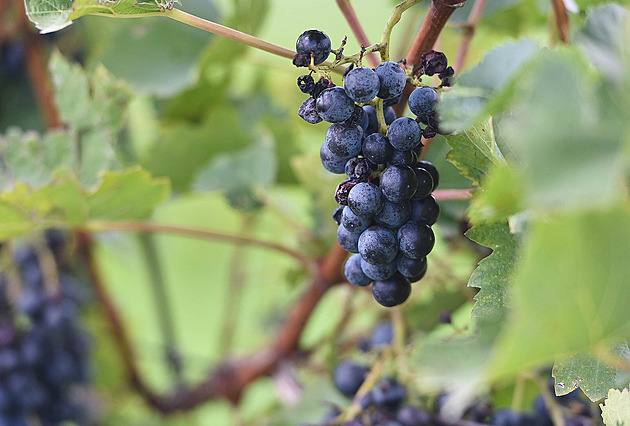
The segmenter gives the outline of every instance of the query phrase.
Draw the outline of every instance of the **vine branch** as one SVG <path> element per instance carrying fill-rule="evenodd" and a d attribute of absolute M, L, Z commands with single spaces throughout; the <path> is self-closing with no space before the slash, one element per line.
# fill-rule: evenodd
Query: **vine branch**
<path fill-rule="evenodd" d="M 552 5 L 555 17 L 556 25 L 558 29 L 558 33 L 560 41 L 565 44 L 569 44 L 569 22 L 567 10 L 563 0 L 551 0 Z"/>
<path fill-rule="evenodd" d="M 464 26 L 464 34 L 453 66 L 456 72 L 461 71 L 465 62 L 466 58 L 471 42 L 483 13 L 487 0 L 476 0 L 470 12 L 467 22 Z"/>

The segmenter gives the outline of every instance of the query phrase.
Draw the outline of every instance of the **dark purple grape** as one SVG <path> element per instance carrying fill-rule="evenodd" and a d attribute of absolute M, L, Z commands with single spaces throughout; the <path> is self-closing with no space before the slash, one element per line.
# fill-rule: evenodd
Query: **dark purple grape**
<path fill-rule="evenodd" d="M 308 94 L 312 94 L 315 84 L 314 80 L 312 76 L 307 74 L 308 75 L 303 75 L 298 77 L 297 82 L 298 87 L 301 91 L 303 93 Z"/>
<path fill-rule="evenodd" d="M 376 111 L 374 107 L 369 105 L 365 105 L 363 109 L 367 118 L 367 121 L 363 120 L 365 121 L 361 125 L 364 131 L 364 135 L 369 135 L 378 131 L 378 124 L 377 120 Z"/>
<path fill-rule="evenodd" d="M 413 169 L 416 175 L 417 181 L 417 190 L 411 199 L 418 200 L 423 199 L 427 197 L 431 194 L 434 189 L 434 184 L 433 179 L 430 173 L 425 169 L 418 166 L 414 166 Z"/>
<path fill-rule="evenodd" d="M 357 103 L 366 103 L 373 99 L 379 92 L 380 83 L 377 74 L 372 69 L 365 67 L 358 67 L 351 70 L 346 76 L 344 82 L 344 88 L 346 93 L 350 99 Z"/>
<path fill-rule="evenodd" d="M 394 149 L 390 158 L 387 164 L 389 165 L 412 166 L 417 162 L 418 157 L 414 150 L 401 151 Z"/>
<path fill-rule="evenodd" d="M 313 60 L 315 65 L 319 64 L 325 61 L 331 51 L 331 42 L 328 36 L 322 31 L 316 29 L 312 29 L 306 31 L 299 36 L 296 43 L 296 53 L 304 55 L 313 56 Z"/>
<path fill-rule="evenodd" d="M 353 397 L 363 383 L 364 380 L 369 371 L 365 366 L 360 365 L 349 359 L 344 359 L 337 364 L 333 373 L 333 381 L 338 390 L 347 397 Z"/>
<path fill-rule="evenodd" d="M 316 124 L 322 121 L 322 119 L 319 115 L 316 110 L 316 100 L 310 97 L 304 101 L 298 110 L 298 115 L 307 122 L 311 124 Z"/>
<path fill-rule="evenodd" d="M 375 265 L 368 262 L 363 259 L 361 261 L 361 267 L 365 275 L 372 280 L 384 280 L 392 277 L 397 270 L 396 263 L 395 261 L 380 265 Z"/>
<path fill-rule="evenodd" d="M 406 390 L 399 382 L 392 378 L 384 379 L 378 382 L 376 386 L 372 389 L 374 404 L 378 406 L 386 408 L 390 410 L 396 410 L 403 403 L 406 398 Z"/>
<path fill-rule="evenodd" d="M 389 321 L 382 321 L 373 329 L 370 338 L 370 346 L 388 346 L 392 344 L 394 337 L 394 333 L 393 324 Z"/>
<path fill-rule="evenodd" d="M 442 73 L 446 70 L 448 63 L 446 56 L 443 52 L 432 50 L 429 51 L 425 52 L 421 55 L 419 68 L 422 69 L 422 73 L 428 76 L 433 76 L 434 74 L 438 74 Z"/>
<path fill-rule="evenodd" d="M 408 166 L 389 166 L 383 173 L 380 180 L 380 187 L 385 198 L 394 203 L 400 203 L 410 199 L 416 192 L 418 183 L 415 172 Z"/>
<path fill-rule="evenodd" d="M 379 64 L 375 70 L 380 82 L 380 87 L 378 93 L 378 97 L 382 99 L 389 99 L 398 97 L 401 95 L 406 83 L 406 74 L 403 68 L 398 63 L 389 61 Z"/>
<path fill-rule="evenodd" d="M 431 420 L 431 416 L 426 412 L 418 408 L 410 406 L 403 407 L 397 412 L 396 419 L 402 426 L 428 426 L 432 424 Z"/>
<path fill-rule="evenodd" d="M 431 175 L 433 179 L 434 185 L 434 189 L 438 187 L 439 183 L 439 174 L 436 167 L 431 163 L 428 161 L 423 160 L 418 162 L 417 167 L 419 167 L 423 168 L 428 171 Z"/>
<path fill-rule="evenodd" d="M 364 157 L 374 164 L 384 164 L 388 162 L 393 153 L 393 149 L 386 136 L 379 133 L 372 133 L 365 138 L 363 142 L 362 151 Z"/>
<path fill-rule="evenodd" d="M 335 193 L 335 199 L 337 203 L 343 206 L 348 205 L 348 197 L 351 190 L 356 185 L 361 182 L 355 180 L 347 179 L 340 183 L 337 187 Z"/>
<path fill-rule="evenodd" d="M 411 292 L 411 287 L 408 280 L 397 272 L 394 276 L 387 280 L 383 280 L 375 281 L 372 286 L 372 293 L 375 300 L 384 307 L 391 307 L 399 305 L 405 302 L 408 298 Z"/>
<path fill-rule="evenodd" d="M 439 205 L 433 196 L 431 195 L 421 200 L 417 200 L 413 199 L 411 202 L 411 209 L 410 220 L 412 220 L 432 225 L 437 221 L 440 211 Z"/>
<path fill-rule="evenodd" d="M 351 253 L 358 253 L 358 242 L 361 234 L 351 232 L 344 227 L 343 225 L 339 225 L 337 233 L 337 239 L 341 247 L 345 250 Z"/>
<path fill-rule="evenodd" d="M 361 287 L 371 284 L 372 280 L 367 276 L 366 276 L 361 267 L 361 263 L 362 257 L 358 254 L 354 254 L 349 257 L 344 266 L 344 274 L 347 280 L 353 285 Z"/>
<path fill-rule="evenodd" d="M 408 278 L 413 278 L 425 276 L 424 275 L 427 269 L 427 261 L 426 257 L 422 257 L 418 259 L 412 259 L 407 257 L 401 252 L 399 252 L 396 258 L 396 263 L 398 271 L 404 276 Z"/>
<path fill-rule="evenodd" d="M 354 157 L 361 153 L 361 143 L 363 136 L 363 130 L 357 125 L 350 125 L 343 123 L 338 123 L 336 124 L 331 124 L 327 130 L 325 140 L 331 153 L 339 157 L 346 158 Z"/>
<path fill-rule="evenodd" d="M 399 251 L 405 256 L 412 259 L 420 259 L 430 253 L 433 248 L 435 241 L 434 234 L 429 225 L 414 221 L 409 221 L 398 230 Z"/>
<path fill-rule="evenodd" d="M 356 215 L 364 217 L 370 217 L 378 213 L 383 207 L 383 197 L 380 189 L 374 184 L 367 182 L 361 182 L 351 188 L 347 199 L 348 205 Z"/>
<path fill-rule="evenodd" d="M 437 93 L 435 89 L 426 86 L 422 86 L 415 89 L 410 95 L 408 101 L 409 108 L 411 112 L 420 117 L 427 117 L 432 116 L 435 112 L 435 106 L 437 102 Z"/>
<path fill-rule="evenodd" d="M 339 205 L 334 211 L 332 216 L 337 225 L 339 225 L 341 224 L 342 214 L 344 207 L 344 206 Z"/>
<path fill-rule="evenodd" d="M 348 158 L 339 157 L 331 152 L 328 147 L 327 143 L 323 143 L 320 152 L 320 159 L 325 169 L 332 173 L 337 174 L 345 174 L 345 165 L 348 159 Z"/>
<path fill-rule="evenodd" d="M 385 122 L 388 126 L 389 125 L 396 119 L 396 114 L 394 109 L 390 106 L 384 108 L 384 114 Z"/>
<path fill-rule="evenodd" d="M 367 181 L 371 175 L 372 171 L 372 167 L 367 159 L 363 158 L 353 157 L 347 161 L 345 168 L 346 173 L 350 179 L 355 179 L 361 181 Z"/>
<path fill-rule="evenodd" d="M 331 123 L 339 123 L 344 121 L 351 117 L 354 110 L 355 104 L 345 93 L 344 89 L 341 87 L 333 87 L 324 90 L 319 96 L 316 101 L 316 108 L 318 113 L 321 117 L 324 120 Z"/>
<path fill-rule="evenodd" d="M 395 233 L 386 228 L 379 226 L 371 226 L 360 235 L 358 242 L 358 249 L 363 259 L 370 263 L 377 265 L 382 265 L 392 262 L 396 257 L 398 250 L 398 244 Z"/>
<path fill-rule="evenodd" d="M 391 124 L 388 130 L 388 136 L 390 144 L 396 149 L 402 151 L 410 150 L 417 146 L 420 142 L 421 136 L 421 129 L 418 123 L 414 120 L 408 117 L 402 117 L 394 120 Z"/>
<path fill-rule="evenodd" d="M 342 214 L 341 223 L 347 230 L 351 232 L 360 234 L 371 225 L 372 221 L 370 217 L 362 217 L 357 215 L 347 206 L 345 206 Z"/>
<path fill-rule="evenodd" d="M 378 224 L 392 229 L 400 227 L 409 220 L 411 212 L 411 206 L 408 200 L 400 203 L 393 203 L 386 199 L 381 210 L 378 214 L 374 216 L 374 221 Z"/>

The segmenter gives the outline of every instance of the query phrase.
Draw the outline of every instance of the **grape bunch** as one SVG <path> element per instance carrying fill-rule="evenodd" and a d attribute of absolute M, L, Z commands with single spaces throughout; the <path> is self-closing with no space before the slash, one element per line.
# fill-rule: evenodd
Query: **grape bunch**
<path fill-rule="evenodd" d="M 352 254 L 344 266 L 345 277 L 353 285 L 362 287 L 372 285 L 372 293 L 376 301 L 387 308 L 400 305 L 409 297 L 412 283 L 421 279 L 427 271 L 427 256 L 433 248 L 436 239 L 431 228 L 439 214 L 439 206 L 432 194 L 439 182 L 439 173 L 432 163 L 417 160 L 422 152 L 421 137 L 432 138 L 440 131 L 436 114 L 437 92 L 433 87 L 419 86 L 409 96 L 409 108 L 418 118 L 397 117 L 392 105 L 398 103 L 408 79 L 405 68 L 396 62 L 385 61 L 374 69 L 352 64 L 345 74 L 343 87 L 337 86 L 322 76 L 316 83 L 311 74 L 299 76 L 298 81 L 299 90 L 311 96 L 299 107 L 298 114 L 311 125 L 323 121 L 330 123 L 320 153 L 321 162 L 326 170 L 335 174 L 346 174 L 347 178 L 336 189 L 335 198 L 339 206 L 332 215 L 338 225 L 337 238 L 340 245 Z M 331 52 L 330 38 L 318 30 L 307 30 L 297 39 L 294 63 L 297 67 L 321 64 Z M 448 67 L 443 53 L 431 51 L 424 54 L 420 69 L 427 75 L 439 74 L 443 86 L 451 84 L 452 68 Z"/>
<path fill-rule="evenodd" d="M 15 426 L 33 424 L 51 425 L 70 420 L 81 424 L 85 423 L 85 412 L 80 400 L 79 386 L 88 382 L 90 375 L 88 354 L 89 344 L 87 336 L 77 323 L 79 303 L 82 299 L 77 282 L 67 271 L 58 268 L 58 291 L 52 294 L 47 287 L 45 274 L 41 260 L 31 246 L 25 246 L 16 251 L 13 257 L 17 274 L 7 271 L 0 271 L 0 425 L 10 425 Z M 48 248 L 58 266 L 65 239 L 58 233 L 50 231 L 47 235 Z M 17 280 L 21 288 L 17 297 L 9 290 Z"/>

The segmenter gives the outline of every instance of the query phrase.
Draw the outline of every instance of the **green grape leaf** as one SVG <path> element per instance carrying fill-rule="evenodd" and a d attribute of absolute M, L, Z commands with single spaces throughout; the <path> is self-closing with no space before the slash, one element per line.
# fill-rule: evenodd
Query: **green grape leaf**
<path fill-rule="evenodd" d="M 481 289 L 475 297 L 476 302 L 471 315 L 475 317 L 485 317 L 491 314 L 504 311 L 509 304 L 512 276 L 517 258 L 518 242 L 516 237 L 511 233 L 507 222 L 499 222 L 495 223 L 487 223 L 476 225 L 467 232 L 465 236 L 478 243 L 492 249 L 493 253 L 481 261 L 469 279 L 468 286 Z"/>
<path fill-rule="evenodd" d="M 459 169 L 461 174 L 471 180 L 475 186 L 480 186 L 481 182 L 484 177 L 493 166 L 503 164 L 505 161 L 502 153 L 495 141 L 491 121 L 486 122 L 481 122 L 474 125 L 468 130 L 460 134 L 452 136 L 445 136 L 447 142 L 452 149 L 447 155 L 447 159 Z"/>
<path fill-rule="evenodd" d="M 75 138 L 71 131 L 57 130 L 48 132 L 44 137 L 35 132 L 25 132 L 16 128 L 10 128 L 4 136 L 0 136 L 0 156 L 2 160 L 0 167 L 0 189 L 7 189 L 15 182 L 23 182 L 35 187 L 41 186 L 49 181 L 54 171 L 60 168 L 72 168 L 74 164 L 76 155 L 75 150 Z"/>
<path fill-rule="evenodd" d="M 552 361 L 556 358 L 569 356 L 578 351 L 594 350 L 605 343 L 630 336 L 630 319 L 627 314 L 626 300 L 630 300 L 630 271 L 627 266 L 630 249 L 630 212 L 626 204 L 602 210 L 559 213 L 528 222 L 529 231 L 517 272 L 512 280 L 511 315 L 506 325 L 493 363 L 497 374 L 509 374 Z"/>
<path fill-rule="evenodd" d="M 519 41 L 507 43 L 491 51 L 475 66 L 457 78 L 457 84 L 450 90 L 442 94 L 438 107 L 443 127 L 449 129 L 460 130 L 467 129 L 477 121 L 498 111 L 503 111 L 511 98 L 511 88 L 514 81 L 522 72 L 523 65 L 536 55 L 540 50 L 535 42 L 524 39 Z"/>
<path fill-rule="evenodd" d="M 105 220 L 140 219 L 144 219 L 150 216 L 157 205 L 166 200 L 170 192 L 170 185 L 168 180 L 164 178 L 154 178 L 146 171 L 138 167 L 120 172 L 106 172 L 100 185 L 87 199 L 89 210 L 90 218 Z"/>
<path fill-rule="evenodd" d="M 116 172 L 107 172 L 100 183 L 95 188 L 83 187 L 77 178 L 68 171 L 57 171 L 50 182 L 38 188 L 23 182 L 17 182 L 10 190 L 0 193 L 0 241 L 20 235 L 35 229 L 53 226 L 62 227 L 80 227 L 90 220 L 134 220 L 147 218 L 169 194 L 169 182 L 162 178 L 153 178 L 145 171 L 137 168 Z"/>
<path fill-rule="evenodd" d="M 598 401 L 605 397 L 609 389 L 622 388 L 630 381 L 630 373 L 619 367 L 620 364 L 630 361 L 630 349 L 627 341 L 616 345 L 612 348 L 610 356 L 615 358 L 617 365 L 612 365 L 594 353 L 580 352 L 568 358 L 556 360 L 553 370 L 553 376 L 555 380 L 555 393 L 559 396 L 566 395 L 579 387 L 591 401 Z"/>
<path fill-rule="evenodd" d="M 607 398 L 604 404 L 600 404 L 600 409 L 601 407 L 603 423 L 607 426 L 625 426 L 630 424 L 630 393 L 627 387 L 622 390 L 610 389 L 608 392 Z"/>
<path fill-rule="evenodd" d="M 72 12 L 73 0 L 25 0 L 26 11 L 28 17 L 43 34 L 60 30 L 71 24 L 69 19 Z"/>
<path fill-rule="evenodd" d="M 484 180 L 480 189 L 474 191 L 467 214 L 471 223 L 476 224 L 486 222 L 494 222 L 507 220 L 512 216 L 517 214 L 523 210 L 523 179 L 518 170 L 505 164 L 491 169 Z"/>

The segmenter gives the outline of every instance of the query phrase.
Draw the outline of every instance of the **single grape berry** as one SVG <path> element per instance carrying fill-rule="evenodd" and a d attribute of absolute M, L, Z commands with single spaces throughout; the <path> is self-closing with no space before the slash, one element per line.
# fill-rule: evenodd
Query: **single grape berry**
<path fill-rule="evenodd" d="M 384 108 L 384 114 L 385 122 L 388 126 L 389 125 L 396 119 L 396 114 L 394 109 L 390 106 Z"/>
<path fill-rule="evenodd" d="M 366 276 L 373 280 L 384 280 L 392 277 L 397 270 L 396 263 L 395 261 L 380 265 L 375 265 L 368 262 L 362 258 L 361 263 L 361 267 Z"/>
<path fill-rule="evenodd" d="M 334 211 L 332 216 L 337 225 L 340 225 L 341 223 L 344 206 L 339 205 Z"/>
<path fill-rule="evenodd" d="M 364 110 L 367 122 L 364 120 L 361 125 L 364 131 L 365 136 L 369 135 L 378 131 L 378 124 L 376 115 L 376 111 L 374 107 L 370 105 L 367 105 L 362 108 Z"/>
<path fill-rule="evenodd" d="M 305 100 L 298 110 L 298 115 L 307 122 L 311 124 L 316 124 L 322 121 L 322 119 L 319 115 L 316 110 L 316 100 L 310 97 Z"/>
<path fill-rule="evenodd" d="M 389 165 L 412 166 L 417 162 L 418 157 L 414 150 L 402 151 L 394 149 L 390 158 L 387 164 Z"/>
<path fill-rule="evenodd" d="M 340 157 L 332 153 L 329 149 L 327 143 L 323 143 L 320 152 L 320 159 L 325 169 L 332 173 L 337 174 L 345 174 L 345 165 L 348 159 L 346 158 Z"/>
<path fill-rule="evenodd" d="M 348 195 L 347 201 L 350 208 L 356 215 L 364 217 L 370 217 L 378 213 L 383 207 L 383 202 L 384 202 L 381 191 L 376 185 L 368 182 L 361 182 L 352 187 Z"/>
<path fill-rule="evenodd" d="M 316 29 L 312 29 L 306 31 L 299 36 L 296 43 L 296 53 L 311 56 L 313 56 L 313 60 L 315 65 L 319 64 L 325 61 L 331 52 L 331 42 L 328 36 L 322 31 Z"/>
<path fill-rule="evenodd" d="M 372 281 L 363 271 L 361 265 L 362 257 L 358 254 L 354 254 L 348 258 L 344 266 L 344 274 L 346 278 L 351 284 L 359 287 L 368 286 Z"/>
<path fill-rule="evenodd" d="M 358 103 L 363 103 L 368 102 L 374 98 L 379 91 L 380 84 L 378 75 L 371 69 L 366 67 L 358 67 L 351 70 L 346 76 L 344 82 L 344 89 L 349 98 Z"/>
<path fill-rule="evenodd" d="M 370 338 L 370 346 L 391 345 L 394 337 L 394 332 L 393 325 L 390 321 L 382 321 L 373 329 Z"/>
<path fill-rule="evenodd" d="M 312 76 L 307 74 L 308 75 L 303 75 L 298 77 L 297 82 L 298 87 L 302 92 L 303 93 L 308 94 L 312 94 L 315 84 L 314 80 Z"/>
<path fill-rule="evenodd" d="M 375 300 L 384 307 L 391 307 L 399 305 L 405 302 L 408 298 L 411 292 L 411 286 L 409 282 L 405 277 L 398 273 L 396 273 L 390 279 L 375 281 L 372 285 L 372 293 Z"/>
<path fill-rule="evenodd" d="M 406 397 L 406 390 L 399 382 L 392 378 L 388 378 L 380 381 L 372 390 L 374 404 L 378 406 L 386 408 L 390 410 L 396 410 L 404 401 Z"/>
<path fill-rule="evenodd" d="M 367 374 L 370 370 L 364 366 L 360 365 L 349 359 L 344 359 L 337 364 L 333 373 L 333 381 L 338 390 L 347 397 L 353 397 L 363 383 Z"/>
<path fill-rule="evenodd" d="M 434 189 L 434 184 L 433 179 L 430 173 L 425 169 L 418 166 L 414 166 L 413 169 L 416 175 L 417 179 L 417 189 L 415 193 L 412 198 L 415 199 L 423 199 L 429 196 Z"/>
<path fill-rule="evenodd" d="M 412 149 L 420 143 L 422 130 L 416 121 L 408 117 L 402 117 L 394 120 L 391 124 L 388 130 L 388 137 L 391 145 L 396 149 L 402 151 L 407 151 Z"/>
<path fill-rule="evenodd" d="M 343 210 L 341 219 L 341 223 L 347 230 L 351 232 L 360 234 L 370 226 L 372 222 L 371 218 L 358 216 L 346 205 Z"/>
<path fill-rule="evenodd" d="M 338 228 L 337 235 L 337 239 L 341 247 L 345 250 L 351 253 L 358 253 L 358 242 L 361 234 L 352 232 L 348 230 L 341 224 Z"/>
<path fill-rule="evenodd" d="M 439 183 L 439 174 L 436 167 L 431 163 L 428 161 L 423 160 L 418 162 L 417 167 L 419 167 L 423 168 L 428 171 L 431 175 L 433 179 L 434 185 L 434 189 L 438 187 Z"/>
<path fill-rule="evenodd" d="M 435 224 L 439 215 L 440 211 L 439 205 L 434 197 L 431 195 L 423 199 L 411 201 L 411 209 L 410 220 L 426 223 L 427 225 L 431 225 Z"/>
<path fill-rule="evenodd" d="M 354 157 L 361 153 L 361 143 L 363 135 L 363 131 L 358 125 L 354 125 L 343 123 L 337 123 L 335 124 L 331 124 L 327 130 L 325 140 L 329 150 L 336 156 L 346 158 Z"/>
<path fill-rule="evenodd" d="M 377 265 L 382 265 L 392 262 L 395 258 L 398 252 L 398 241 L 394 232 L 384 227 L 375 225 L 370 227 L 361 233 L 358 242 L 358 251 L 361 255 L 363 259 L 370 263 Z"/>
<path fill-rule="evenodd" d="M 392 229 L 400 227 L 409 220 L 411 213 L 411 204 L 407 201 L 403 201 L 400 203 L 393 203 L 389 200 L 385 200 L 381 211 L 374 216 L 374 221 L 380 225 Z"/>
<path fill-rule="evenodd" d="M 426 273 L 427 267 L 427 261 L 426 257 L 422 257 L 418 259 L 412 259 L 407 257 L 400 251 L 395 259 L 398 271 L 404 276 L 408 278 L 413 278 L 417 277 L 422 276 Z"/>
<path fill-rule="evenodd" d="M 421 55 L 419 68 L 422 69 L 422 73 L 428 76 L 433 76 L 434 74 L 438 74 L 442 73 L 446 70 L 448 63 L 446 56 L 443 52 L 432 50 L 429 51 L 425 52 Z"/>
<path fill-rule="evenodd" d="M 415 172 L 408 166 L 390 166 L 382 174 L 380 182 L 380 186 L 384 196 L 390 201 L 394 203 L 400 203 L 410 199 L 416 192 L 418 183 Z"/>
<path fill-rule="evenodd" d="M 367 119 L 366 114 L 362 107 L 355 105 L 354 108 L 353 112 L 349 118 L 342 123 L 360 126 L 363 131 L 364 127 L 362 125 Z"/>
<path fill-rule="evenodd" d="M 401 227 L 398 232 L 399 249 L 402 254 L 411 259 L 419 259 L 430 253 L 433 248 L 435 241 L 435 236 L 430 226 L 419 222 L 411 221 Z"/>
<path fill-rule="evenodd" d="M 355 104 L 345 93 L 344 89 L 338 86 L 326 89 L 319 94 L 316 103 L 316 108 L 318 113 L 322 118 L 324 120 L 331 123 L 338 123 L 347 120 L 353 113 Z"/>
<path fill-rule="evenodd" d="M 382 99 L 390 99 L 399 97 L 402 93 L 406 82 L 406 74 L 402 67 L 395 62 L 389 61 L 379 64 L 375 70 L 380 82 L 380 87 L 378 93 L 378 97 Z"/>
<path fill-rule="evenodd" d="M 373 133 L 368 135 L 363 142 L 362 150 L 364 157 L 374 164 L 383 164 L 388 162 L 393 153 L 393 149 L 386 136 L 379 133 Z"/>
<path fill-rule="evenodd" d="M 420 117 L 427 117 L 432 116 L 435 112 L 435 106 L 437 102 L 437 93 L 435 89 L 426 86 L 422 86 L 415 89 L 410 95 L 408 101 L 409 109 L 416 115 Z"/>

